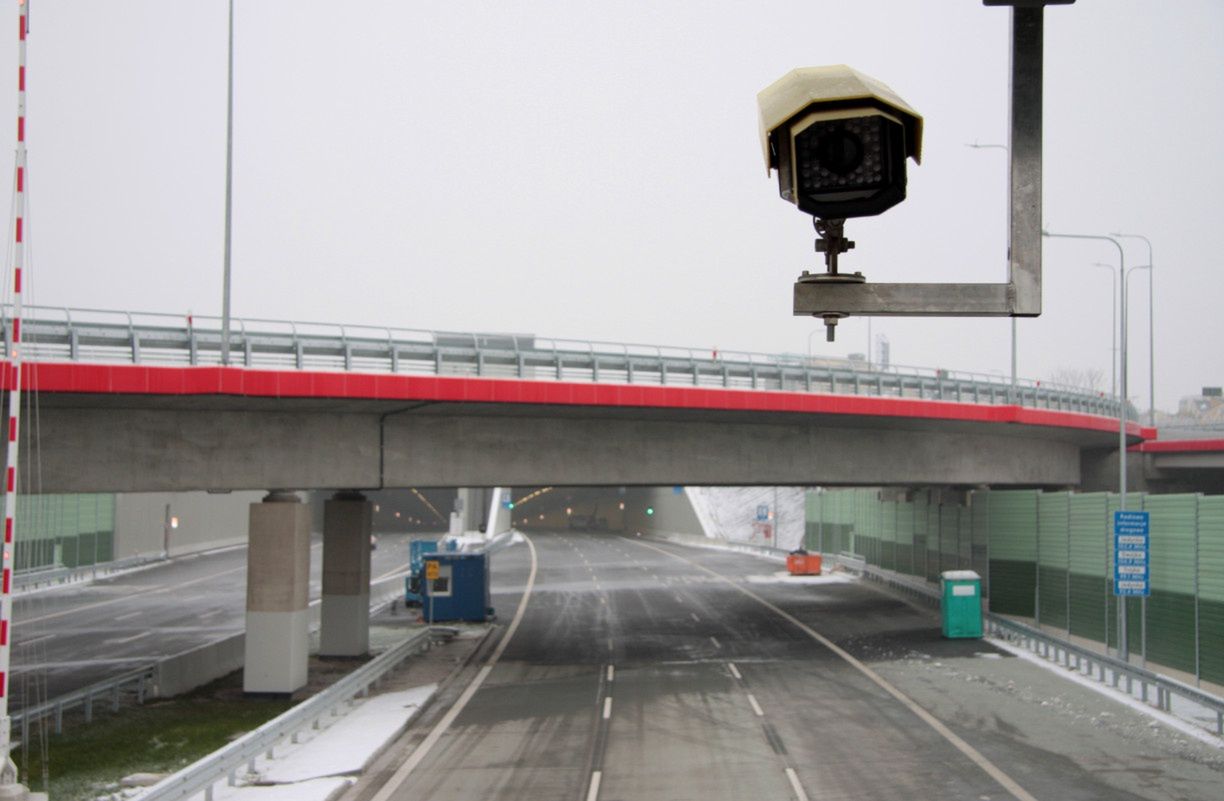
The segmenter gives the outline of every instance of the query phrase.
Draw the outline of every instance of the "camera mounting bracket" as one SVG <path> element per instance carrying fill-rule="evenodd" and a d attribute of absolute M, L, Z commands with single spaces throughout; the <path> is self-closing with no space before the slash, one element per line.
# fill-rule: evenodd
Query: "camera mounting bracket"
<path fill-rule="evenodd" d="M 970 316 L 1033 317 L 1041 314 L 1042 68 L 1044 5 L 1070 3 L 1075 0 L 983 0 L 984 6 L 1012 5 L 1011 44 L 1009 264 L 1007 283 L 871 283 L 864 280 L 831 280 L 805 272 L 794 284 L 793 311 L 796 316 L 821 316 L 829 327 L 830 340 L 838 319 L 847 316 Z M 836 276 L 836 253 L 825 249 L 829 277 Z"/>

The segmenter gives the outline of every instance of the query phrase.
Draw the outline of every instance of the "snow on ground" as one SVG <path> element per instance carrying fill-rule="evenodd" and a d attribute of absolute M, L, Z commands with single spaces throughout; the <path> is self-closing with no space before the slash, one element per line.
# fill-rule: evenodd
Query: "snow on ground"
<path fill-rule="evenodd" d="M 436 683 L 402 691 L 375 695 L 359 701 L 347 714 L 335 719 L 324 718 L 321 722 L 323 728 L 317 732 L 306 730 L 300 734 L 305 739 L 297 744 L 285 742 L 275 747 L 273 759 L 262 758 L 257 761 L 255 774 L 239 775 L 240 785 L 232 787 L 220 781 L 213 788 L 213 801 L 327 801 L 352 783 L 357 775 L 408 725 L 437 690 Z M 203 799 L 203 793 L 198 793 L 192 800 Z"/>
<path fill-rule="evenodd" d="M 271 761 L 259 771 L 261 783 L 287 784 L 332 776 L 357 774 L 399 732 L 436 690 L 436 683 L 403 691 L 371 696 L 353 710 L 326 729 L 323 734 L 295 747 L 285 748 L 284 755 Z"/>
<path fill-rule="evenodd" d="M 746 577 L 746 582 L 755 584 L 776 583 L 808 585 L 827 584 L 837 584 L 856 583 L 857 579 L 841 573 L 827 573 L 819 575 L 792 575 L 785 571 L 780 571 L 767 575 L 750 575 Z"/>
<path fill-rule="evenodd" d="M 288 785 L 230 787 L 219 785 L 214 790 L 214 801 L 328 801 L 353 784 L 355 779 L 348 777 L 319 779 Z"/>
<path fill-rule="evenodd" d="M 1128 707 L 1144 714 L 1186 735 L 1215 748 L 1224 749 L 1224 739 L 1183 718 L 1195 717 L 1194 712 L 1203 709 L 1197 705 L 1175 696 L 1173 705 L 1177 714 L 1167 713 L 1119 689 L 1048 660 L 1028 650 L 1002 639 L 985 638 L 994 646 L 1042 667 Z M 1214 723 L 1214 712 L 1210 716 Z"/>

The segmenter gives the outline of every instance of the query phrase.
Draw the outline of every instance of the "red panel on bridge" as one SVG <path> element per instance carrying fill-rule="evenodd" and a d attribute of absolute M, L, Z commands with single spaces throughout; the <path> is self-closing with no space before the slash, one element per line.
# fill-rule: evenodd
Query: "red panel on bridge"
<path fill-rule="evenodd" d="M 776 412 L 947 420 L 1069 428 L 1106 432 L 1117 428 L 1116 418 L 1012 405 L 998 405 L 902 398 L 696 387 L 601 384 L 464 377 L 386 375 L 212 367 L 183 367 L 65 363 L 27 363 L 23 366 L 27 390 L 58 393 L 376 400 L 414 400 L 448 402 Z M 1154 439 L 1155 430 L 1128 422 L 1128 435 Z M 1177 450 L 1181 442 L 1145 443 L 1144 450 Z M 12 369 L 2 370 L 4 390 L 12 384 Z M 1224 440 L 1207 440 L 1218 444 L 1208 450 L 1224 448 Z"/>

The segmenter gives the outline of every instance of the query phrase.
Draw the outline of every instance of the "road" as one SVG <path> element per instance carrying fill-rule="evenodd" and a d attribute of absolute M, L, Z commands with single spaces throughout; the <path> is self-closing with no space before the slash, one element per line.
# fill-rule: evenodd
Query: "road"
<path fill-rule="evenodd" d="M 835 579 L 806 585 L 777 577 L 778 565 L 735 554 L 698 550 L 612 535 L 532 533 L 537 567 L 532 577 L 530 549 L 517 546 L 494 557 L 495 604 L 511 638 L 484 654 L 345 796 L 346 801 L 486 799 L 679 801 L 683 799 L 972 799 L 1113 799 L 1218 798 L 1224 770 L 1218 751 L 1147 729 L 1130 733 L 1126 709 L 981 641 L 941 640 L 936 618 L 873 586 Z M 1061 704 L 1116 708 L 1118 724 L 1066 720 L 1043 700 L 1057 695 Z M 958 666 L 953 674 L 909 665 Z M 1018 685 L 1035 687 L 1030 698 L 1012 691 Z M 512 617 L 530 584 L 521 619 Z"/>
<path fill-rule="evenodd" d="M 242 631 L 245 625 L 246 547 L 184 557 L 90 583 L 15 596 L 12 693 L 14 711 L 21 709 L 27 700 L 52 698 L 162 658 Z M 402 578 L 393 577 L 407 568 L 407 535 L 382 535 L 372 557 L 371 576 L 383 586 L 402 586 Z M 317 537 L 311 552 L 310 598 L 316 605 L 320 590 L 321 544 Z"/>

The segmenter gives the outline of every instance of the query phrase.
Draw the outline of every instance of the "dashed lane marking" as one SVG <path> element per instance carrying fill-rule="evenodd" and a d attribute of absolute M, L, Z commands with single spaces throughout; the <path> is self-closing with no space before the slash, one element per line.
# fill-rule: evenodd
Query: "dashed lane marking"
<path fill-rule="evenodd" d="M 601 771 L 592 771 L 591 779 L 586 799 L 586 801 L 597 801 L 601 777 Z"/>
<path fill-rule="evenodd" d="M 721 649 L 721 645 L 718 639 L 714 636 L 710 636 L 710 640 L 716 649 Z"/>
<path fill-rule="evenodd" d="M 792 767 L 787 767 L 785 770 L 786 775 L 796 796 L 797 801 L 809 801 L 809 798 L 801 784 L 795 771 Z"/>
<path fill-rule="evenodd" d="M 733 588 L 786 620 L 849 664 L 907 708 L 980 768 L 1019 801 L 1037 801 L 1037 799 L 971 745 L 953 732 L 943 723 L 865 664 L 794 616 L 755 593 L 743 585 L 715 571 L 685 557 L 650 544 L 634 540 L 629 540 L 638 545 L 690 565 Z"/>
<path fill-rule="evenodd" d="M 605 721 L 611 718 L 612 697 L 608 695 L 604 700 L 603 712 L 602 716 Z"/>
<path fill-rule="evenodd" d="M 615 669 L 613 665 L 608 665 L 606 674 L 608 683 L 614 680 Z"/>
<path fill-rule="evenodd" d="M 733 676 L 736 680 L 742 680 L 742 676 L 734 663 L 728 662 L 727 664 L 730 671 Z"/>

